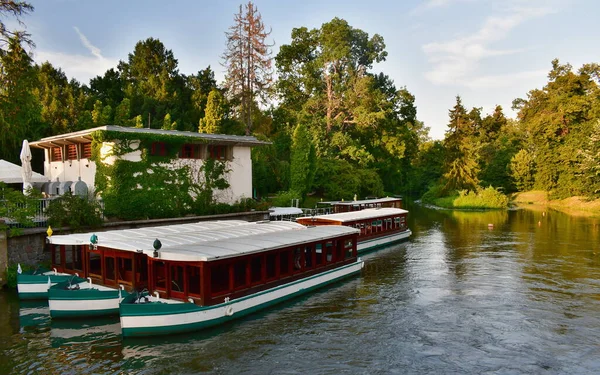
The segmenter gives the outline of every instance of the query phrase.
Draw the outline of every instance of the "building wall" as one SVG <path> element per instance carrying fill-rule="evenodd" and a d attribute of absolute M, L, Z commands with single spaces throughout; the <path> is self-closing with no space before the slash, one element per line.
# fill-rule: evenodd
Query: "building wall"
<path fill-rule="evenodd" d="M 46 149 L 45 152 L 44 175 L 50 179 L 50 182 L 58 181 L 63 182 L 68 181 L 77 182 L 79 178 L 88 185 L 88 188 L 93 188 L 95 179 L 96 167 L 94 162 L 88 159 L 72 160 L 68 160 L 57 162 L 51 162 L 50 150 Z M 57 195 L 56 191 L 51 191 L 50 195 Z"/>
<path fill-rule="evenodd" d="M 233 203 L 243 198 L 249 198 L 253 197 L 252 186 L 252 171 L 251 148 L 246 146 L 232 146 L 232 160 L 228 161 L 228 167 L 230 171 L 227 176 L 230 185 L 228 189 L 214 192 L 215 199 L 222 203 Z M 45 150 L 45 157 L 44 174 L 53 182 L 58 181 L 62 182 L 69 181 L 76 182 L 80 178 L 88 187 L 93 189 L 95 185 L 96 163 L 88 159 L 72 160 L 67 160 L 59 162 L 51 162 L 50 150 Z M 112 165 L 118 158 L 111 154 L 116 142 L 104 142 L 100 150 L 100 156 L 105 164 Z M 179 168 L 184 165 L 189 165 L 196 176 L 204 161 L 200 159 L 175 159 L 172 163 L 172 168 Z M 135 150 L 119 157 L 120 159 L 137 162 L 141 160 L 142 151 L 138 149 L 139 143 L 133 142 L 130 146 Z M 49 194 L 53 195 L 57 194 L 55 187 Z"/>

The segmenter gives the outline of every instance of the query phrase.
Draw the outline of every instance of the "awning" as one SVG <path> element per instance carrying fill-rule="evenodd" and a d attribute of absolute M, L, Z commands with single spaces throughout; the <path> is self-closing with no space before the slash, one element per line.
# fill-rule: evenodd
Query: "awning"
<path fill-rule="evenodd" d="M 4 160 L 0 159 L 0 181 L 8 184 L 19 183 L 23 183 L 22 171 L 22 167 Z M 35 172 L 32 172 L 31 183 L 42 183 L 47 182 L 50 180 L 45 176 Z"/>

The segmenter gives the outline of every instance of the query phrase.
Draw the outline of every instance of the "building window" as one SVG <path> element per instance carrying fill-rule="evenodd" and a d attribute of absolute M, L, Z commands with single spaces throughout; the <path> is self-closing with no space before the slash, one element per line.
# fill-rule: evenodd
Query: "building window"
<path fill-rule="evenodd" d="M 82 153 L 82 158 L 85 158 L 90 159 L 91 157 L 91 143 L 85 143 L 81 145 Z"/>
<path fill-rule="evenodd" d="M 228 160 L 228 147 L 223 145 L 209 145 L 208 148 L 208 155 L 211 159 L 216 160 Z"/>
<path fill-rule="evenodd" d="M 163 142 L 153 142 L 151 148 L 151 153 L 149 153 L 153 156 L 166 156 L 167 154 L 167 148 L 165 143 Z"/>
<path fill-rule="evenodd" d="M 51 161 L 54 162 L 62 161 L 62 148 L 60 147 L 53 147 L 51 150 Z"/>
<path fill-rule="evenodd" d="M 77 145 L 73 144 L 71 144 L 66 146 L 67 148 L 66 152 L 67 154 L 67 160 L 77 160 Z"/>
<path fill-rule="evenodd" d="M 193 144 L 184 144 L 181 149 L 180 152 L 179 157 L 182 159 L 200 159 L 202 158 L 201 151 L 201 145 Z"/>

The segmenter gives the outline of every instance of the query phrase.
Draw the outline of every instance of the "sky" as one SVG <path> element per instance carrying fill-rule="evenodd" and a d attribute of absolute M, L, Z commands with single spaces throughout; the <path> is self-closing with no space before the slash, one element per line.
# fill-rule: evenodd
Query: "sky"
<path fill-rule="evenodd" d="M 277 54 L 279 46 L 290 43 L 292 29 L 299 27 L 316 28 L 336 17 L 345 19 L 352 27 L 383 36 L 388 54 L 386 61 L 375 65 L 373 71 L 388 74 L 398 88 L 405 87 L 416 97 L 417 116 L 429 129 L 432 139 L 443 139 L 448 124 L 448 112 L 454 105 L 459 94 L 466 108 L 481 107 L 484 114 L 491 113 L 496 105 L 501 105 L 507 117 L 516 117 L 510 106 L 514 98 L 526 98 L 528 91 L 544 87 L 554 57 L 578 69 L 585 63 L 600 62 L 600 30 L 597 26 L 600 2 L 593 0 L 308 0 L 297 1 L 276 0 L 254 0 L 266 26 L 272 29 L 269 41 L 274 42 L 273 57 Z M 211 65 L 220 83 L 224 76 L 221 57 L 226 45 L 225 31 L 233 24 L 233 15 L 239 10 L 240 0 L 199 1 L 187 0 L 160 1 L 156 0 L 28 0 L 35 8 L 34 12 L 22 18 L 35 43 L 34 60 L 39 63 L 48 61 L 65 72 L 67 76 L 88 85 L 90 79 L 126 60 L 137 42 L 151 37 L 160 39 L 167 49 L 173 50 L 181 74 L 193 74 Z"/>

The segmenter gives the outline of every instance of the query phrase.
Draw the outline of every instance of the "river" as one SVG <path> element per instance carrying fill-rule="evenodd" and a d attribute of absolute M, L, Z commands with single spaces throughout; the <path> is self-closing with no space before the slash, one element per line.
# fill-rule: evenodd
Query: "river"
<path fill-rule="evenodd" d="M 221 327 L 174 337 L 147 339 L 121 339 L 118 319 L 61 322 L 49 320 L 47 304 L 19 302 L 14 292 L 0 292 L 0 374 L 402 374 L 595 374 L 600 372 L 600 219 L 570 216 L 542 209 L 525 209 L 497 212 L 457 212 L 410 205 L 409 224 L 414 233 L 410 241 L 365 255 L 365 267 L 361 275 L 317 292 Z"/>

